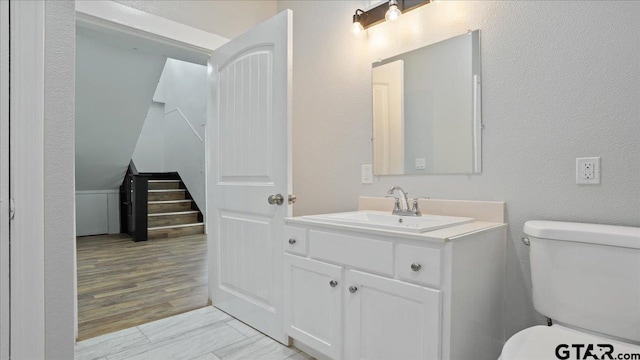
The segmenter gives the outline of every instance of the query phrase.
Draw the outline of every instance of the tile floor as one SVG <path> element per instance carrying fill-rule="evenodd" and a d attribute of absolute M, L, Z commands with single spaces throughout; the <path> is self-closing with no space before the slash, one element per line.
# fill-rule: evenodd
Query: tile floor
<path fill-rule="evenodd" d="M 308 360 L 313 358 L 293 347 L 285 347 L 223 312 L 210 306 L 200 309 L 86 340 L 77 343 L 75 349 L 76 360 L 109 360 L 140 359 L 159 360 L 170 359 L 193 360 L 230 360 L 235 359 L 286 360 Z"/>

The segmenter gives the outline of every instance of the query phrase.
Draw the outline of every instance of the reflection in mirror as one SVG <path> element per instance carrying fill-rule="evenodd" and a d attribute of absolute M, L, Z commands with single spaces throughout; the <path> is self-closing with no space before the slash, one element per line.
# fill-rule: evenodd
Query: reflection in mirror
<path fill-rule="evenodd" d="M 373 163 L 375 175 L 429 174 L 464 174 L 480 172 L 481 123 L 480 114 L 480 68 L 479 29 L 472 32 L 401 54 L 373 64 L 372 74 L 373 112 Z"/>

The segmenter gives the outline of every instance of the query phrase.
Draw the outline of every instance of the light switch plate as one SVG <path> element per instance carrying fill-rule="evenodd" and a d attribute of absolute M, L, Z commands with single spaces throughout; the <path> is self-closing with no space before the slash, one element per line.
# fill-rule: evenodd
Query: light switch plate
<path fill-rule="evenodd" d="M 425 158 L 416 158 L 415 161 L 415 169 L 418 170 L 424 170 L 426 166 L 426 162 Z"/>
<path fill-rule="evenodd" d="M 372 165 L 370 164 L 363 164 L 365 165 L 361 165 L 361 182 L 364 184 L 372 184 L 373 182 L 373 176 Z"/>
<path fill-rule="evenodd" d="M 601 183 L 600 179 L 601 175 L 600 167 L 600 157 L 588 157 L 584 158 L 576 158 L 576 184 L 587 185 L 593 185 Z"/>

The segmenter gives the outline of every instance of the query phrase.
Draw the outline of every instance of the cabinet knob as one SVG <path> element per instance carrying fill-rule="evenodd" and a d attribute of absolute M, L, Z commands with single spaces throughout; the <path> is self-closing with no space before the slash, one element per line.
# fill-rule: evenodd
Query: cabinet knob
<path fill-rule="evenodd" d="M 288 241 L 290 245 L 294 245 L 296 243 L 296 239 L 292 238 L 291 237 Z"/>
<path fill-rule="evenodd" d="M 352 293 L 356 293 L 358 290 L 359 289 L 355 286 L 351 286 L 350 285 L 349 290 Z"/>
<path fill-rule="evenodd" d="M 336 287 L 338 284 L 338 282 L 334 280 L 331 280 L 329 283 L 330 286 L 332 287 Z"/>
<path fill-rule="evenodd" d="M 423 266 L 418 263 L 415 263 L 411 264 L 411 269 L 415 272 L 417 272 L 421 270 L 422 267 Z"/>

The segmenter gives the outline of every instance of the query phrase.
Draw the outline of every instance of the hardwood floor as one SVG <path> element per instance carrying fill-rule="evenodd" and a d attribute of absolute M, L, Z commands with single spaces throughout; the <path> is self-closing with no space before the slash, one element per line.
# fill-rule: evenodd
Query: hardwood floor
<path fill-rule="evenodd" d="M 86 339 L 139 325 L 206 306 L 208 302 L 207 287 L 206 236 L 202 234 L 173 238 L 157 239 L 136 243 L 126 234 L 77 237 L 78 314 L 79 328 L 79 340 Z"/>

